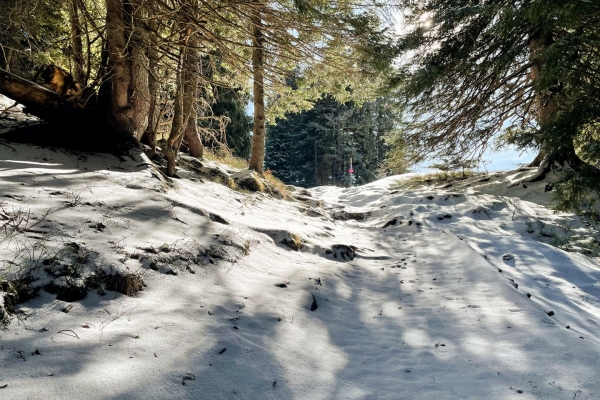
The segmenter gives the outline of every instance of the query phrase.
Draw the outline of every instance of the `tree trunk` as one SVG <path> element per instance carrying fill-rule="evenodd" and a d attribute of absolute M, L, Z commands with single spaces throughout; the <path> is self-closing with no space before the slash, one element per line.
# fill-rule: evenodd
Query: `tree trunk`
<path fill-rule="evenodd" d="M 253 26 L 253 51 L 252 56 L 253 78 L 254 115 L 252 147 L 249 168 L 254 170 L 260 174 L 264 173 L 265 143 L 265 115 L 264 92 L 264 40 L 262 27 L 260 3 L 255 2 L 255 6 L 252 11 L 251 17 Z"/>
<path fill-rule="evenodd" d="M 83 114 L 81 107 L 75 109 L 74 104 L 76 99 L 63 99 L 55 92 L 35 83 L 22 78 L 7 71 L 0 69 L 0 93 L 24 105 L 27 112 L 47 122 L 60 123 L 72 120 L 75 116 Z"/>
<path fill-rule="evenodd" d="M 531 68 L 530 71 L 530 77 L 536 93 L 534 105 L 536 109 L 536 121 L 541 130 L 548 127 L 556 118 L 559 108 L 562 96 L 560 89 L 556 91 L 550 91 L 548 90 L 540 91 L 539 86 L 539 82 L 545 66 L 545 62 L 546 52 L 553 42 L 552 36 L 548 34 L 544 35 L 540 33 L 534 34 L 529 43 Z M 562 163 L 570 161 L 574 163 L 573 168 L 581 162 L 576 155 L 572 142 L 564 147 L 560 152 L 550 149 L 547 141 L 543 140 L 540 145 L 540 149 L 538 154 L 529 166 L 534 167 L 538 167 L 538 172 L 531 178 L 527 180 L 531 182 L 542 180 L 556 162 Z"/>
<path fill-rule="evenodd" d="M 188 144 L 190 155 L 194 157 L 203 158 L 203 147 L 198 132 L 198 117 L 197 113 L 198 107 L 198 91 L 199 77 L 201 73 L 200 68 L 199 42 L 197 33 L 189 29 L 186 56 L 184 67 L 185 74 L 184 91 L 184 110 L 183 108 L 185 123 L 184 134 Z"/>
<path fill-rule="evenodd" d="M 71 42 L 73 61 L 74 65 L 73 74 L 74 80 L 82 85 L 86 85 L 86 73 L 84 67 L 84 60 L 82 40 L 82 29 L 80 21 L 78 8 L 75 0 L 69 0 L 69 11 L 71 34 Z"/>
<path fill-rule="evenodd" d="M 131 0 L 106 0 L 106 31 L 109 60 L 109 71 L 113 74 L 108 82 L 110 93 L 109 127 L 114 130 L 116 134 L 122 133 L 130 135 L 139 140 L 146 130 L 150 105 L 149 98 L 148 73 L 149 69 L 146 34 L 141 28 L 142 7 L 135 7 Z"/>
<path fill-rule="evenodd" d="M 178 64 L 177 85 L 174 107 L 174 116 L 170 134 L 166 142 L 160 143 L 163 153 L 167 159 L 167 176 L 175 175 L 176 158 L 185 135 L 186 136 L 192 155 L 202 157 L 203 149 L 198 137 L 197 126 L 197 103 L 200 59 L 198 47 L 198 34 L 190 25 L 181 39 L 180 56 Z"/>
<path fill-rule="evenodd" d="M 187 140 L 190 155 L 197 158 L 201 159 L 203 158 L 204 146 L 203 146 L 199 136 L 197 122 L 197 118 L 191 118 L 193 117 L 197 117 L 197 113 L 195 107 L 186 124 L 185 137 Z"/>
<path fill-rule="evenodd" d="M 158 65 L 157 35 L 158 23 L 155 18 L 148 22 L 149 34 L 151 37 L 148 48 L 149 72 L 148 82 L 149 96 L 148 125 L 143 137 L 145 143 L 151 147 L 152 154 L 155 154 L 156 150 L 157 130 L 159 119 L 159 112 L 157 112 L 158 90 L 158 76 L 159 72 Z"/>
<path fill-rule="evenodd" d="M 173 121 L 171 127 L 171 131 L 168 140 L 160 143 L 162 151 L 167 161 L 166 175 L 170 177 L 175 176 L 176 159 L 183 136 L 185 126 L 184 123 L 183 107 L 184 97 L 184 77 L 183 66 L 186 55 L 186 46 L 182 45 L 180 48 L 180 54 L 177 73 L 176 83 L 176 92 L 174 100 L 174 112 Z"/>

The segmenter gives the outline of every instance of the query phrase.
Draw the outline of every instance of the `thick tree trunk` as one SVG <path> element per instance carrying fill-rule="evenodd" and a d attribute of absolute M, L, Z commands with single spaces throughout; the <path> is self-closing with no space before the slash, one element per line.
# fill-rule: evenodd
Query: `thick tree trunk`
<path fill-rule="evenodd" d="M 546 52 L 553 43 L 553 39 L 551 34 L 544 35 L 540 33 L 533 36 L 529 43 L 531 67 L 530 75 L 536 94 L 534 105 L 536 109 L 536 121 L 544 136 L 552 129 L 559 112 L 564 97 L 560 82 L 553 82 L 555 86 L 541 90 L 540 83 L 546 64 Z M 575 150 L 573 138 L 564 136 L 558 143 L 552 143 L 547 139 L 543 139 L 540 144 L 540 149 L 538 154 L 530 165 L 538 168 L 537 172 L 525 181 L 534 182 L 543 180 L 547 174 L 555 168 L 569 168 L 580 174 L 590 176 L 600 175 L 599 170 L 580 159 Z"/>
<path fill-rule="evenodd" d="M 197 122 L 197 118 L 191 118 L 196 115 L 196 109 L 194 109 L 191 115 L 186 124 L 185 137 L 187 141 L 190 155 L 197 158 L 201 159 L 203 158 L 204 146 L 203 146 L 199 136 Z"/>
<path fill-rule="evenodd" d="M 536 92 L 534 105 L 536 109 L 536 121 L 540 129 L 547 128 L 555 120 L 560 105 L 561 95 L 560 90 L 554 91 L 540 90 L 539 85 L 545 64 L 546 52 L 553 42 L 552 35 L 538 33 L 533 36 L 529 43 L 531 68 L 530 71 L 530 77 Z M 576 164 L 579 159 L 576 155 L 572 144 L 565 146 L 562 152 L 558 153 L 549 148 L 547 141 L 542 141 L 538 155 L 535 158 L 528 166 L 538 167 L 538 173 L 528 181 L 535 181 L 542 180 L 556 162 L 562 163 L 570 160 Z"/>
<path fill-rule="evenodd" d="M 71 34 L 71 42 L 73 62 L 74 63 L 73 74 L 75 81 L 83 85 L 86 85 L 86 74 L 84 66 L 84 59 L 82 39 L 82 29 L 80 21 L 78 7 L 75 0 L 69 0 L 69 11 Z"/>
<path fill-rule="evenodd" d="M 109 70 L 112 74 L 110 81 L 110 99 L 109 126 L 118 133 L 124 133 L 130 135 L 139 140 L 145 131 L 148 123 L 149 101 L 148 73 L 149 69 L 146 34 L 140 27 L 141 7 L 134 7 L 131 1 L 123 0 L 106 0 L 107 45 L 109 58 Z"/>
<path fill-rule="evenodd" d="M 260 5 L 257 4 L 252 11 L 253 37 L 253 52 L 252 56 L 253 78 L 254 115 L 252 147 L 249 168 L 254 170 L 260 174 L 264 173 L 265 145 L 265 115 L 264 92 L 264 39 L 262 30 L 262 26 Z"/>
<path fill-rule="evenodd" d="M 543 161 L 546 156 L 545 151 L 544 153 L 543 149 L 540 149 L 538 153 L 534 159 L 530 164 L 527 165 L 530 167 L 539 167 Z"/>

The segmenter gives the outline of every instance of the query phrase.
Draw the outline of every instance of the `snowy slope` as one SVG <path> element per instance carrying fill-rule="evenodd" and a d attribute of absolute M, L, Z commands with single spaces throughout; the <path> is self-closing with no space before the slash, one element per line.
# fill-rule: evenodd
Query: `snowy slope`
<path fill-rule="evenodd" d="M 477 177 L 447 187 L 394 188 L 401 177 L 388 178 L 362 187 L 346 189 L 322 187 L 296 193 L 302 202 L 277 200 L 263 193 L 239 193 L 191 173 L 169 185 L 156 178 L 144 159 L 121 162 L 111 155 L 86 154 L 0 142 L 0 204 L 7 213 L 28 215 L 31 228 L 0 239 L 0 275 L 6 278 L 34 260 L 43 260 L 77 244 L 87 255 L 82 271 L 97 269 L 140 273 L 148 287 L 133 298 L 106 289 L 104 296 L 92 290 L 66 314 L 67 303 L 42 290 L 38 297 L 18 306 L 17 318 L 0 335 L 0 399 L 120 398 L 125 399 L 505 399 L 600 399 L 600 265 L 597 259 L 551 246 L 536 239 L 560 241 L 565 249 L 583 251 L 580 245 L 595 240 L 595 228 L 573 216 L 553 214 L 545 208 L 545 183 L 507 187 L 527 171 L 499 174 L 481 183 Z M 33 285 L 64 284 L 65 277 L 49 277 L 41 264 Z M 279 243 L 296 235 L 305 242 L 299 252 Z M 564 231 L 557 227 L 566 220 L 573 226 Z"/>

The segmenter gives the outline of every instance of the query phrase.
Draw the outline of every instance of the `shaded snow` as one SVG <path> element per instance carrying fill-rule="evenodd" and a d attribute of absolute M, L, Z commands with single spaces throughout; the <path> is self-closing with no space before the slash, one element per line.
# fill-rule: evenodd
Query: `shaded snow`
<path fill-rule="evenodd" d="M 594 226 L 571 215 L 554 215 L 543 206 L 547 200 L 545 182 L 507 188 L 528 171 L 491 175 L 489 182 L 474 178 L 443 189 L 437 187 L 393 188 L 402 177 L 392 177 L 357 188 L 318 187 L 307 192 L 315 200 L 304 203 L 278 200 L 261 193 L 242 194 L 214 183 L 188 179 L 176 179 L 172 188 L 155 178 L 143 160 L 120 162 L 111 155 L 87 154 L 10 144 L 13 150 L 0 142 L 0 203 L 5 210 L 21 210 L 44 220 L 33 228 L 0 241 L 0 275 L 18 271 L 26 262 L 56 253 L 67 243 L 77 243 L 93 254 L 85 267 L 141 273 L 148 287 L 133 298 L 109 291 L 104 296 L 92 291 L 68 313 L 61 312 L 68 304 L 43 291 L 39 297 L 18 306 L 18 317 L 0 335 L 0 398 L 281 399 L 482 399 L 595 399 L 600 397 L 600 266 L 596 258 L 562 250 L 540 241 L 559 240 L 565 249 L 585 251 L 580 242 L 598 239 Z M 304 247 L 297 252 L 277 243 L 292 233 L 304 241 Z M 334 220 L 333 215 L 365 215 L 365 219 Z M 568 232 L 558 226 L 567 222 L 572 225 L 567 242 Z M 39 268 L 39 280 L 49 279 Z M 314 300 L 319 308 L 310 312 Z"/>

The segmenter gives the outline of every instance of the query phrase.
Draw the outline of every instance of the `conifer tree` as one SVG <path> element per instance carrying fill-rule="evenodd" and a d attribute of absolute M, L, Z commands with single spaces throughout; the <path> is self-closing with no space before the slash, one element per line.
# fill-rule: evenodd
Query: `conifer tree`
<path fill-rule="evenodd" d="M 323 96 L 310 110 L 287 114 L 285 119 L 278 119 L 275 125 L 268 128 L 266 165 L 278 177 L 286 183 L 306 187 L 325 185 L 347 186 L 367 183 L 377 179 L 387 148 L 383 138 L 398 126 L 398 113 L 389 109 L 389 101 L 383 98 L 358 106 L 352 102 L 340 103 L 330 96 Z M 349 172 L 350 166 L 354 172 Z"/>
<path fill-rule="evenodd" d="M 533 165 L 541 167 L 533 180 L 541 179 L 551 167 L 560 164 L 570 172 L 564 175 L 557 207 L 564 209 L 594 200 L 594 190 L 600 187 L 599 153 L 595 149 L 593 137 L 597 138 L 600 127 L 600 3 L 586 0 L 534 0 L 517 2 L 505 0 L 427 0 L 419 2 L 402 1 L 405 30 L 398 47 L 403 51 L 403 64 L 397 80 L 408 104 L 408 113 L 414 121 L 405 127 L 405 139 L 421 158 L 428 154 L 454 157 L 473 158 L 479 156 L 499 133 L 501 143 L 512 143 L 521 148 L 535 148 L 540 152 Z"/>

